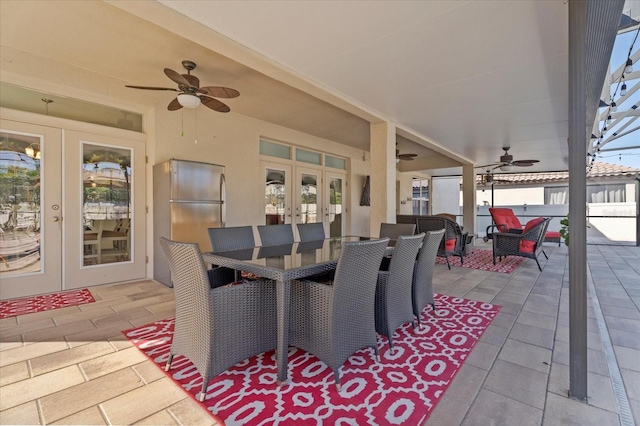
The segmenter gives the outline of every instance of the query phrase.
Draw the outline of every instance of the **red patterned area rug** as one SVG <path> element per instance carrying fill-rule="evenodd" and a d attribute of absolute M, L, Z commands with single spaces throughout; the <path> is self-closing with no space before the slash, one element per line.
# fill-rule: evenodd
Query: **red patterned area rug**
<path fill-rule="evenodd" d="M 482 249 L 475 248 L 471 254 L 464 256 L 464 264 L 461 264 L 460 258 L 456 256 L 449 256 L 449 262 L 451 266 L 455 266 L 482 270 L 492 272 L 511 273 L 523 262 L 524 258 L 516 256 L 508 256 L 502 259 L 502 261 L 496 258 L 496 265 L 493 264 L 493 254 L 492 250 Z M 436 264 L 447 264 L 446 259 L 443 257 L 436 257 Z"/>
<path fill-rule="evenodd" d="M 0 319 L 38 312 L 90 303 L 94 302 L 94 298 L 88 289 L 81 289 L 79 290 L 69 291 L 24 298 L 0 301 Z"/>
<path fill-rule="evenodd" d="M 347 425 L 419 425 L 428 417 L 454 378 L 478 340 L 500 310 L 500 306 L 455 297 L 436 295 L 437 313 L 428 306 L 422 313 L 423 329 L 414 331 L 408 323 L 394 334 L 395 354 L 391 354 L 387 340 L 379 337 L 381 363 L 377 363 L 372 349 L 358 351 L 349 358 L 341 368 L 342 392 L 337 392 L 331 370 L 314 356 L 293 346 L 289 351 L 288 380 L 285 386 L 276 386 L 276 369 L 273 351 L 247 359 L 224 372 L 210 382 L 205 401 L 201 403 L 215 419 L 228 425 L 332 425 L 336 424 Z M 175 319 L 167 319 L 122 332 L 128 339 L 163 371 L 170 349 Z M 183 356 L 175 356 L 171 371 L 165 373 L 195 400 L 195 396 L 201 389 L 202 379 L 191 362 Z"/>

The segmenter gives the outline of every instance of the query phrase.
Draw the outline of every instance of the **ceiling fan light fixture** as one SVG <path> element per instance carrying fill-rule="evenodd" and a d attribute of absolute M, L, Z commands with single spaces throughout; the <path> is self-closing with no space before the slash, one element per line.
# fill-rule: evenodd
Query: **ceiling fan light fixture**
<path fill-rule="evenodd" d="M 500 170 L 506 172 L 510 172 L 512 171 L 514 166 L 510 164 L 504 164 L 500 166 Z"/>
<path fill-rule="evenodd" d="M 195 95 L 182 93 L 177 96 L 177 99 L 180 104 L 181 105 L 185 108 L 190 108 L 192 109 L 198 107 L 201 103 L 201 99 Z"/>

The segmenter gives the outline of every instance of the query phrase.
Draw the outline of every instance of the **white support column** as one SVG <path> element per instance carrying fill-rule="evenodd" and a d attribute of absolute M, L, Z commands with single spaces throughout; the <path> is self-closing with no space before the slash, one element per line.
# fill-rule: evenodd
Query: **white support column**
<path fill-rule="evenodd" d="M 463 219 L 462 223 L 464 227 L 465 232 L 469 231 L 469 235 L 476 236 L 476 173 L 472 164 L 463 165 Z M 475 245 L 475 237 L 473 243 Z"/>
<path fill-rule="evenodd" d="M 394 124 L 387 122 L 370 125 L 370 141 L 371 163 L 370 171 L 371 183 L 370 232 L 372 236 L 377 236 L 380 228 L 380 224 L 384 222 L 395 223 L 396 187 L 396 167 L 395 154 L 396 128 Z"/>

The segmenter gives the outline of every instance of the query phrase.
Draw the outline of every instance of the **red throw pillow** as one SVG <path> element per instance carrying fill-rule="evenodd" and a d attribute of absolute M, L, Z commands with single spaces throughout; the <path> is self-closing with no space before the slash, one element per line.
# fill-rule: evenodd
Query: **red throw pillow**
<path fill-rule="evenodd" d="M 454 238 L 445 241 L 445 250 L 447 251 L 451 251 L 455 250 L 456 242 L 456 238 Z"/>

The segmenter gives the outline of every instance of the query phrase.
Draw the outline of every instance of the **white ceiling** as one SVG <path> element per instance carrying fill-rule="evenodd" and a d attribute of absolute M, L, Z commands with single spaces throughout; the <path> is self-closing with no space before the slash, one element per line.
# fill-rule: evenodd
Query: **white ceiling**
<path fill-rule="evenodd" d="M 565 170 L 562 157 L 567 155 L 568 93 L 568 7 L 565 1 L 429 1 L 242 1 L 80 2 L 0 1 L 0 70 L 3 81 L 142 112 L 158 104 L 167 105 L 175 94 L 125 89 L 124 84 L 174 87 L 161 70 L 166 67 L 181 72 L 180 62 L 187 58 L 199 64 L 194 72 L 204 85 L 219 85 L 239 89 L 241 97 L 224 101 L 236 112 L 292 128 L 368 150 L 369 122 L 391 120 L 399 126 L 399 150 L 427 156 L 433 153 L 427 146 L 479 165 L 499 160 L 503 146 L 510 146 L 514 159 L 541 159 L 540 164 L 526 170 Z"/>

